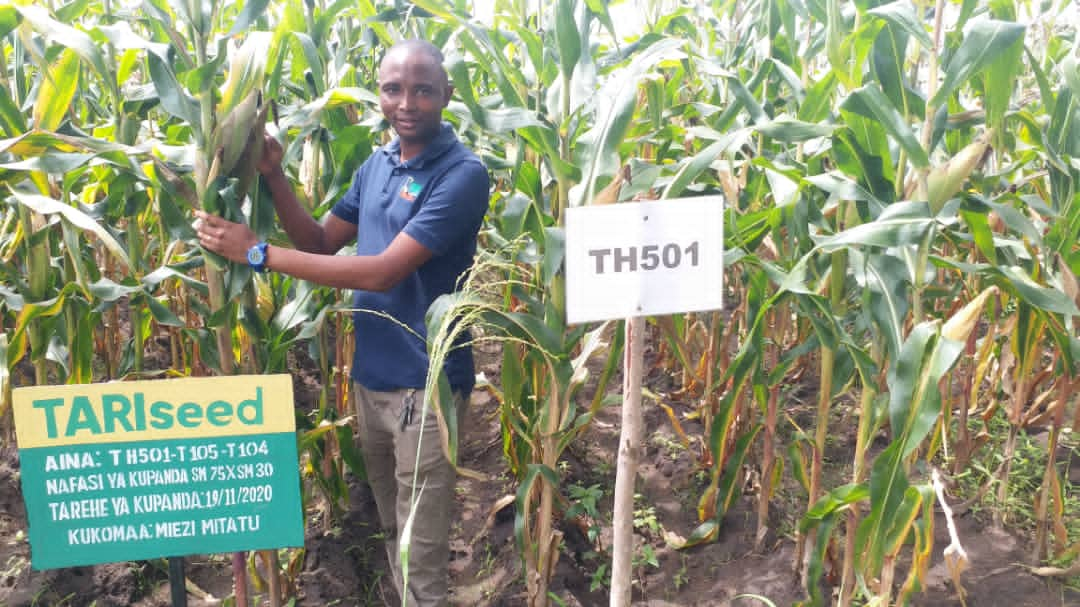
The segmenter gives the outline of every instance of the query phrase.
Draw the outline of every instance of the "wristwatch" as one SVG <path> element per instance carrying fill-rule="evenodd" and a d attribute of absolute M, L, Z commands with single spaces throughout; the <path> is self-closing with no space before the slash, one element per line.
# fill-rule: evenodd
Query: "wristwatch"
<path fill-rule="evenodd" d="M 267 249 L 268 243 L 264 241 L 256 244 L 249 248 L 246 255 L 249 266 L 256 272 L 266 272 L 266 267 Z"/>

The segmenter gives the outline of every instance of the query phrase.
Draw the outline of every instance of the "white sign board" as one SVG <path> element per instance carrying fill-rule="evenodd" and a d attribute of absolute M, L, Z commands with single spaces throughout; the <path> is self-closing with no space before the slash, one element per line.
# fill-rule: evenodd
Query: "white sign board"
<path fill-rule="evenodd" d="M 723 200 L 721 196 L 698 197 L 568 208 L 566 216 L 567 317 L 570 323 L 653 315 L 660 315 L 720 308 L 722 304 L 723 240 Z"/>

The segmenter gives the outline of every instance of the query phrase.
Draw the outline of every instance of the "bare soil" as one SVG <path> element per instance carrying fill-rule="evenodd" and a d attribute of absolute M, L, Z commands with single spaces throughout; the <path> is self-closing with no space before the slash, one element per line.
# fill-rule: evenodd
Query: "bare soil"
<path fill-rule="evenodd" d="M 746 595 L 766 597 L 777 606 L 792 606 L 806 597 L 793 572 L 794 518 L 805 506 L 795 497 L 773 499 L 773 526 L 756 552 L 756 499 L 753 472 L 748 470 L 744 494 L 725 519 L 717 542 L 683 550 L 672 549 L 664 537 L 688 537 L 697 524 L 696 506 L 705 482 L 698 446 L 683 446 L 661 408 L 646 401 L 646 441 L 639 479 L 638 565 L 635 572 L 635 605 L 763 607 L 767 603 Z M 496 399 L 479 388 L 473 395 L 461 451 L 461 465 L 484 475 L 484 480 L 460 478 L 454 508 L 451 573 L 452 601 L 455 605 L 511 606 L 526 605 L 520 560 L 515 545 L 512 497 L 516 487 L 503 458 Z M 123 606 L 154 607 L 171 605 L 165 560 L 42 571 L 31 570 L 16 445 L 0 443 L 0 607 L 45 606 Z M 344 516 L 334 517 L 315 500 L 310 501 L 304 552 L 293 552 L 298 560 L 291 592 L 297 606 L 379 606 L 387 603 L 381 580 L 387 564 L 378 533 L 373 501 L 364 483 L 349 477 L 350 503 Z M 619 407 L 604 408 L 583 438 L 568 450 L 560 470 L 564 488 L 601 489 L 597 517 L 561 521 L 563 548 L 551 589 L 563 605 L 597 606 L 609 604 L 603 569 L 610 560 L 610 510 L 619 428 Z M 1035 576 L 1025 566 L 1031 540 L 1022 533 L 997 530 L 979 516 L 970 513 L 955 521 L 972 564 L 962 577 L 969 607 L 1080 607 L 1080 593 L 1051 580 Z M 228 605 L 232 587 L 230 555 L 195 555 L 185 559 L 190 584 L 187 604 L 193 607 Z M 962 605 L 944 567 L 942 550 L 949 542 L 941 514 L 935 522 L 936 545 L 926 587 L 913 603 L 922 607 L 949 607 Z M 848 468 L 852 444 L 844 429 L 855 425 L 841 422 L 827 457 L 838 471 Z M 318 384 L 311 370 L 300 367 L 297 371 L 297 406 L 310 406 Z M 479 370 L 497 379 L 499 352 L 492 346 L 479 347 Z M 813 394 L 799 398 L 795 390 L 786 410 L 797 418 L 813 401 Z M 653 372 L 645 380 L 659 394 L 669 387 L 663 373 Z M 683 421 L 689 436 L 702 433 L 694 420 Z M 689 409 L 676 399 L 668 402 L 680 415 Z M 265 605 L 265 595 L 256 587 L 254 594 Z M 589 527 L 595 527 L 596 540 L 589 539 Z M 651 550 L 655 564 L 645 562 Z"/>

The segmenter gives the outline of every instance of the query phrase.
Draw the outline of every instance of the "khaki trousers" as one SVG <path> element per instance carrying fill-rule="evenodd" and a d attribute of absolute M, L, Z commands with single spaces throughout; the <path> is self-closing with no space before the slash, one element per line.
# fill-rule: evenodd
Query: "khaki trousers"
<path fill-rule="evenodd" d="M 454 501 L 455 472 L 443 453 L 434 404 L 421 421 L 424 392 L 415 388 L 381 393 L 353 383 L 358 423 L 358 440 L 385 537 L 385 545 L 396 588 L 409 607 L 442 607 L 448 604 L 449 531 Z M 408 550 L 408 589 L 403 588 L 403 575 L 398 542 L 413 506 L 414 471 L 416 480 L 415 495 L 417 500 Z M 458 420 L 463 418 L 467 395 L 454 393 Z"/>

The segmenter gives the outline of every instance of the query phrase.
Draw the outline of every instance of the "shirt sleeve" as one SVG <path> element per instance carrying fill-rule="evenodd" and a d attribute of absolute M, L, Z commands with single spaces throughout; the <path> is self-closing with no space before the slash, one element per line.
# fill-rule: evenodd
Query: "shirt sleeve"
<path fill-rule="evenodd" d="M 361 188 L 363 165 L 355 172 L 351 185 L 346 192 L 335 204 L 331 209 L 332 214 L 345 221 L 355 225 L 359 223 L 359 218 L 361 195 Z"/>
<path fill-rule="evenodd" d="M 437 255 L 441 255 L 462 241 L 476 237 L 488 207 L 489 199 L 489 178 L 485 166 L 477 159 L 470 159 L 452 168 L 439 179 L 423 201 L 419 210 L 404 227 L 404 232 Z"/>

